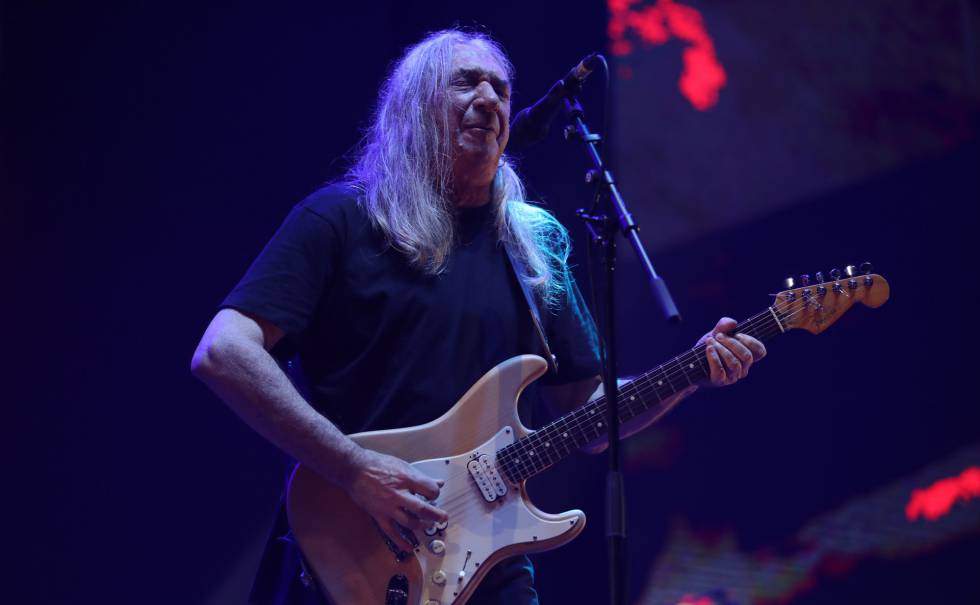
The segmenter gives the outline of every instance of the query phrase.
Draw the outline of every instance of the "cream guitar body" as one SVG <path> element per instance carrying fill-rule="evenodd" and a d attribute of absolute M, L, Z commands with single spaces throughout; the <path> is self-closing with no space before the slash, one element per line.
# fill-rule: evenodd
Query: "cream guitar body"
<path fill-rule="evenodd" d="M 555 515 L 540 511 L 528 500 L 523 481 L 513 484 L 496 465 L 496 452 L 530 433 L 518 418 L 516 401 L 523 388 L 547 370 L 543 358 L 527 355 L 506 360 L 482 377 L 446 414 L 431 423 L 409 428 L 361 433 L 350 437 L 361 446 L 406 460 L 431 477 L 446 481 L 435 504 L 450 513 L 447 527 L 416 533 L 420 543 L 414 553 L 400 554 L 388 543 L 371 517 L 354 504 L 346 493 L 302 466 L 297 466 L 288 486 L 287 508 L 290 523 L 307 563 L 321 590 L 336 604 L 463 605 L 492 566 L 510 556 L 555 548 L 569 542 L 584 529 L 585 515 L 578 509 Z"/>

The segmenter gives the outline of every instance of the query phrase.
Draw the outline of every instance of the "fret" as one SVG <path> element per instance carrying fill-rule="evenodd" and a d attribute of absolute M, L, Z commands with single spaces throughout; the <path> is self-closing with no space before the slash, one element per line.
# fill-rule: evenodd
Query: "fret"
<path fill-rule="evenodd" d="M 662 366 L 658 366 L 654 371 L 655 384 L 654 389 L 658 397 L 661 401 L 673 395 L 676 391 L 667 378 Z"/>
<path fill-rule="evenodd" d="M 677 392 L 665 370 L 665 364 L 654 369 L 656 381 L 656 390 L 661 399 L 663 399 Z"/>
<path fill-rule="evenodd" d="M 549 466 L 558 461 L 554 457 L 556 452 L 551 445 L 551 439 L 547 434 L 535 433 L 534 436 L 537 440 L 537 444 L 536 446 L 541 455 L 541 459 L 545 461 Z"/>
<path fill-rule="evenodd" d="M 523 449 L 524 449 L 524 456 L 535 473 L 539 472 L 545 468 L 544 461 L 540 459 L 540 455 L 537 453 L 537 449 L 534 443 L 530 439 Z"/>
<path fill-rule="evenodd" d="M 641 401 L 644 411 L 652 405 L 647 399 L 650 393 L 657 399 L 657 403 L 661 402 L 663 398 L 657 390 L 653 376 L 654 371 L 650 371 L 641 376 L 642 377 L 635 382 L 643 381 L 643 385 L 637 389 L 639 393 L 641 391 L 644 393 L 645 397 L 638 397 Z"/>
<path fill-rule="evenodd" d="M 702 378 L 706 378 L 710 376 L 710 369 L 705 362 L 705 345 L 699 345 L 692 351 L 700 369 Z"/>
<path fill-rule="evenodd" d="M 635 380 L 622 386 L 620 390 L 620 397 L 621 401 L 620 410 L 620 421 L 625 422 L 639 415 L 647 409 L 646 401 L 642 397 L 638 383 L 642 381 L 642 377 Z"/>
<path fill-rule="evenodd" d="M 783 331 L 782 326 L 776 321 L 777 317 L 775 309 L 765 309 L 767 310 L 753 317 L 739 325 L 737 331 L 753 337 L 761 341 L 769 339 L 765 334 L 780 333 Z M 744 324 L 745 328 L 741 329 Z"/>
<path fill-rule="evenodd" d="M 688 372 L 694 369 L 693 362 L 688 361 L 679 357 L 674 359 L 675 365 L 687 381 L 689 386 L 693 385 L 699 377 L 695 376 L 695 380 L 692 380 Z"/>

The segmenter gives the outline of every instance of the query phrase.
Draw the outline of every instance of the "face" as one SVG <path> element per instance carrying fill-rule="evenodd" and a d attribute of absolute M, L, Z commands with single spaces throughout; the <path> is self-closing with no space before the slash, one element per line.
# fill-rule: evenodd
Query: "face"
<path fill-rule="evenodd" d="M 510 85 L 504 67 L 497 62 L 491 52 L 480 44 L 459 44 L 455 49 L 449 93 L 449 125 L 452 133 L 453 153 L 453 171 L 455 186 L 463 188 L 486 188 L 492 181 L 509 136 L 510 98 Z"/>

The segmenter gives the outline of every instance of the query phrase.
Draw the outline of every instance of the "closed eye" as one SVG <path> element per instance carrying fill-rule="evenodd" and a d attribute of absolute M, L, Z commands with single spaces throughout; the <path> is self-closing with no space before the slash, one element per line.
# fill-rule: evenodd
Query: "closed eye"
<path fill-rule="evenodd" d="M 455 75 L 452 82 L 452 86 L 461 88 L 470 87 L 475 88 L 481 81 L 488 81 L 494 89 L 497 95 L 504 100 L 510 97 L 510 83 L 496 74 L 491 72 L 487 72 L 477 69 L 459 69 Z"/>

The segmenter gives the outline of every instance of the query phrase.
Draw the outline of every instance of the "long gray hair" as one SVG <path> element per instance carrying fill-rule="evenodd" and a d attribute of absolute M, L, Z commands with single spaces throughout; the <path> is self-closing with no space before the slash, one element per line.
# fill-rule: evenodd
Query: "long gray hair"
<path fill-rule="evenodd" d="M 380 92 L 377 109 L 346 178 L 361 191 L 360 202 L 393 247 L 405 254 L 411 266 L 433 276 L 444 270 L 456 239 L 453 204 L 450 198 L 452 162 L 448 98 L 454 50 L 460 44 L 476 44 L 490 51 L 513 81 L 513 67 L 498 43 L 481 33 L 452 29 L 432 33 L 409 49 L 395 65 Z M 497 235 L 517 262 L 519 275 L 549 307 L 557 303 L 568 286 L 567 260 L 570 248 L 567 231 L 549 212 L 528 202 L 523 184 L 507 156 L 503 155 L 490 189 Z"/>

